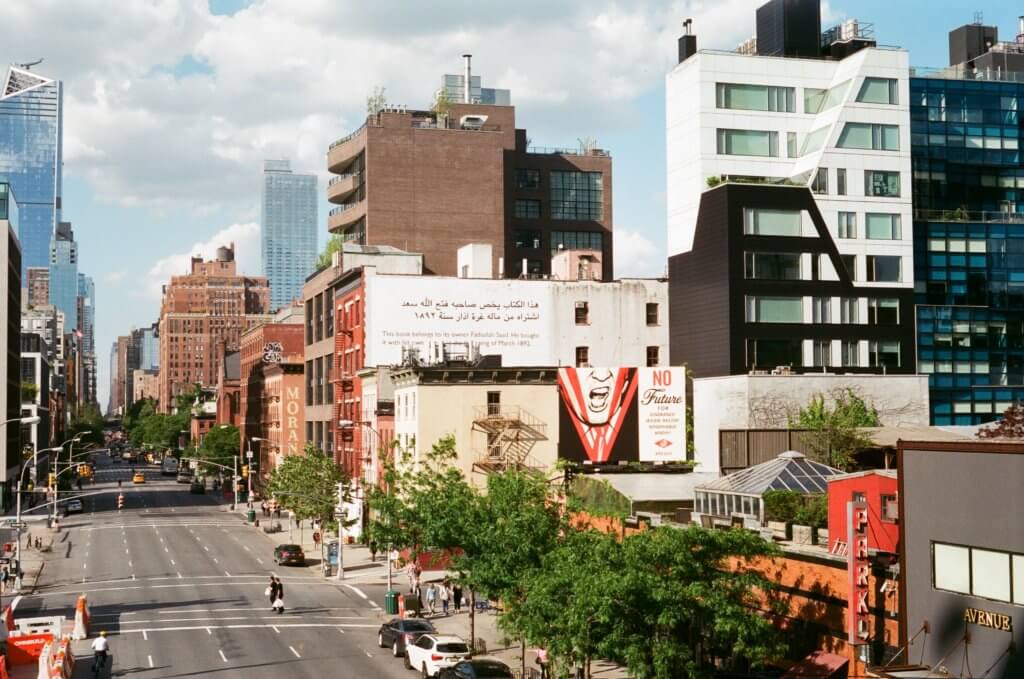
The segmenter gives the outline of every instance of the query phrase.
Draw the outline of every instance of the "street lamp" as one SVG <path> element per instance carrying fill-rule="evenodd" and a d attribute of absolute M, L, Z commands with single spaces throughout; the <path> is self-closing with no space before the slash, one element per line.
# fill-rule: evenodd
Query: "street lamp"
<path fill-rule="evenodd" d="M 15 576 L 16 590 L 20 592 L 21 580 L 20 558 L 21 548 L 21 501 L 22 491 L 24 484 L 24 471 L 30 468 L 35 468 L 36 464 L 36 460 L 39 452 L 49 452 L 62 450 L 62 448 L 46 448 L 41 451 L 35 450 L 33 457 L 33 463 L 32 467 L 24 466 L 21 471 L 17 488 L 16 507 L 16 537 L 17 539 L 15 553 Z"/>
<path fill-rule="evenodd" d="M 377 442 L 378 449 L 384 446 L 383 439 L 379 431 L 374 428 L 369 421 L 358 421 L 346 419 L 340 419 L 337 426 L 341 429 L 350 429 L 356 426 L 364 427 L 374 434 Z M 388 591 L 392 590 L 392 571 L 391 544 L 386 545 L 387 552 L 386 556 L 388 571 Z M 341 522 L 339 521 L 339 571 L 340 573 L 342 531 Z M 366 507 L 363 507 L 363 513 L 365 517 L 367 511 Z"/>
<path fill-rule="evenodd" d="M 79 442 L 84 434 L 80 433 L 64 442 L 57 448 L 58 452 L 55 456 L 53 465 L 54 473 L 56 476 L 60 453 L 63 449 L 64 445 L 70 443 L 69 456 L 69 464 L 73 454 L 73 447 L 75 442 Z M 52 520 L 56 522 L 57 516 L 58 499 L 59 491 L 59 486 L 55 483 L 54 487 Z"/>
<path fill-rule="evenodd" d="M 252 461 L 254 456 L 251 445 L 253 441 L 265 442 L 269 442 L 269 439 L 258 437 L 249 437 L 248 439 L 249 443 L 246 455 L 249 466 L 249 473 L 247 477 L 247 502 L 252 502 Z"/>

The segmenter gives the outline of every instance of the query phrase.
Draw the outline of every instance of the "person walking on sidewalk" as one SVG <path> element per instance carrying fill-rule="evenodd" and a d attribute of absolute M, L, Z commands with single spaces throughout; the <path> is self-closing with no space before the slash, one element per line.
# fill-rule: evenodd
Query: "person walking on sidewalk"
<path fill-rule="evenodd" d="M 461 585 L 455 584 L 453 587 L 453 600 L 454 610 L 456 614 L 461 613 L 461 609 L 463 590 Z"/>
<path fill-rule="evenodd" d="M 437 591 L 435 583 L 430 583 L 427 588 L 426 596 L 428 613 L 432 616 L 435 614 L 436 608 Z"/>
<path fill-rule="evenodd" d="M 274 603 L 277 598 L 277 584 L 275 576 L 271 576 L 269 585 L 265 591 L 265 595 L 268 596 L 270 605 L 272 610 L 274 610 Z"/>
<path fill-rule="evenodd" d="M 277 614 L 283 614 L 284 610 L 284 604 L 283 600 L 284 592 L 283 583 L 275 576 L 276 589 L 277 597 L 273 603 L 273 607 Z"/>
<path fill-rule="evenodd" d="M 449 616 L 450 589 L 446 581 L 440 585 L 439 591 L 439 595 L 442 607 L 442 611 L 445 616 Z"/>

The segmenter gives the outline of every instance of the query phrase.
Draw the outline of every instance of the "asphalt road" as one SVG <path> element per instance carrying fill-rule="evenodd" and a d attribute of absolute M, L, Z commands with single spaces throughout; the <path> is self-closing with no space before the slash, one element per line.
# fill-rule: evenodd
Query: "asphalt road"
<path fill-rule="evenodd" d="M 85 513 L 67 517 L 48 557 L 35 593 L 19 600 L 17 616 L 73 614 L 75 600 L 82 591 L 88 595 L 92 621 L 90 636 L 107 629 L 113 656 L 113 676 L 132 676 L 140 679 L 202 676 L 217 678 L 324 678 L 411 677 L 401 662 L 376 646 L 376 632 L 382 619 L 377 603 L 383 594 L 379 587 L 329 583 L 309 568 L 274 566 L 272 555 L 273 544 L 288 537 L 271 540 L 210 496 L 189 494 L 187 486 L 160 474 L 157 466 L 137 466 L 146 473 L 146 485 L 131 485 L 128 464 L 113 465 L 105 455 L 97 460 L 97 484 L 84 487 L 84 492 L 109 491 L 84 498 Z M 264 591 L 273 572 L 284 581 L 286 613 L 273 614 Z M 125 509 L 116 510 L 117 478 L 122 478 Z"/>

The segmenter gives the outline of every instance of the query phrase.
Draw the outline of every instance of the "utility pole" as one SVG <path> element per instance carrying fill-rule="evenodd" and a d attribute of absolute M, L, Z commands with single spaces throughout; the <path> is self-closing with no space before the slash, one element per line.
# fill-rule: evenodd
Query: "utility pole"
<path fill-rule="evenodd" d="M 338 521 L 338 566 L 336 579 L 340 581 L 344 580 L 343 552 L 344 530 L 344 524 L 346 512 L 344 507 L 345 491 L 345 484 L 342 482 L 337 485 L 338 495 L 338 505 L 336 509 L 336 517 Z"/>
<path fill-rule="evenodd" d="M 238 504 L 238 460 L 239 456 L 235 455 L 233 458 L 233 470 L 232 483 L 234 496 L 232 510 L 236 509 Z"/>

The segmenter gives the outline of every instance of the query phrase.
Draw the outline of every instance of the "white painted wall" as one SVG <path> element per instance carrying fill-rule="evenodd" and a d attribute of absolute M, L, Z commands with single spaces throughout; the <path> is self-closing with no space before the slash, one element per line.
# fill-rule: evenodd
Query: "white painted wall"
<path fill-rule="evenodd" d="M 492 245 L 487 243 L 472 243 L 461 247 L 457 251 L 457 271 L 460 278 L 488 279 L 493 278 L 492 255 Z"/>
<path fill-rule="evenodd" d="M 789 415 L 794 414 L 819 393 L 827 398 L 838 389 L 852 389 L 877 409 L 882 426 L 929 426 L 929 400 L 928 379 L 927 375 L 881 375 L 813 374 L 797 375 L 741 375 L 693 379 L 693 392 L 695 459 L 698 471 L 720 472 L 719 433 L 720 429 L 786 428 Z"/>

